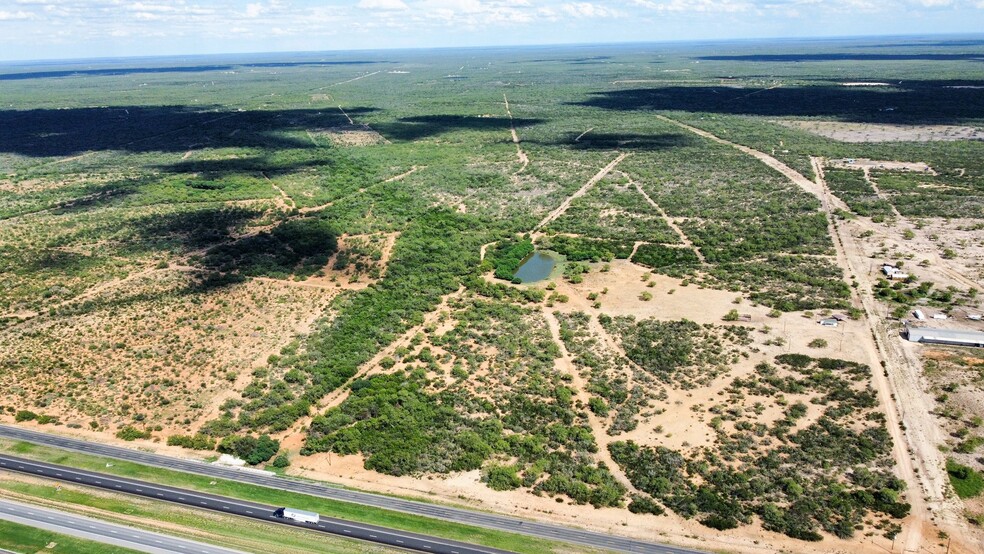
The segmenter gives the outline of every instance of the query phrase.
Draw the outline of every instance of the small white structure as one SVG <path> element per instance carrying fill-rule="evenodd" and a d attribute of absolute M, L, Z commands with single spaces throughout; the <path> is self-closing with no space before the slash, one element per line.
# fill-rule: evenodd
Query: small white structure
<path fill-rule="evenodd" d="M 977 347 L 984 347 L 984 333 L 975 331 L 969 331 L 949 329 L 937 329 L 929 328 L 907 327 L 904 332 L 907 339 L 912 342 L 960 346 Z"/>
<path fill-rule="evenodd" d="M 819 325 L 826 327 L 836 327 L 839 325 L 839 321 L 837 319 L 829 318 L 827 319 L 823 319 L 819 321 Z"/>
<path fill-rule="evenodd" d="M 913 314 L 917 320 L 924 321 L 927 319 L 925 315 L 922 311 L 917 309 L 913 313 Z"/>
<path fill-rule="evenodd" d="M 969 319 L 975 321 L 981 321 L 984 317 L 980 314 L 969 314 L 971 315 L 967 315 L 967 319 Z"/>
<path fill-rule="evenodd" d="M 885 274 L 888 279 L 893 280 L 904 280 L 909 278 L 909 274 L 903 272 L 898 268 L 892 265 L 884 264 L 881 271 Z"/>
<path fill-rule="evenodd" d="M 939 313 L 932 315 L 933 319 L 940 320 L 945 320 L 949 317 L 945 314 Z"/>

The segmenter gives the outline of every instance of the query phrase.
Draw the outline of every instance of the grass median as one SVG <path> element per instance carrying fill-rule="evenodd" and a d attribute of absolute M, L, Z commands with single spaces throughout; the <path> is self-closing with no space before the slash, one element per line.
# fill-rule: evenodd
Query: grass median
<path fill-rule="evenodd" d="M 138 551 L 79 538 L 3 520 L 0 520 L 0 548 L 20 553 L 46 552 L 54 554 L 138 554 Z"/>
<path fill-rule="evenodd" d="M 471 526 L 408 514 L 232 481 L 84 454 L 18 441 L 0 440 L 0 451 L 27 458 L 193 490 L 278 506 L 288 506 L 317 512 L 324 516 L 333 517 L 498 548 L 520 553 L 537 554 L 547 552 L 600 552 L 600 550 L 500 531 Z"/>

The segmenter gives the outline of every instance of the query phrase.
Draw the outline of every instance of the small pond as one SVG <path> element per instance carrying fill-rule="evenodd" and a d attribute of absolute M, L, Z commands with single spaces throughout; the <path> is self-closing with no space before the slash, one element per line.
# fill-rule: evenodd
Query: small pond
<path fill-rule="evenodd" d="M 559 261 L 557 256 L 550 253 L 537 251 L 533 253 L 525 259 L 514 275 L 523 283 L 530 283 L 540 281 L 549 278 L 552 272 Z"/>

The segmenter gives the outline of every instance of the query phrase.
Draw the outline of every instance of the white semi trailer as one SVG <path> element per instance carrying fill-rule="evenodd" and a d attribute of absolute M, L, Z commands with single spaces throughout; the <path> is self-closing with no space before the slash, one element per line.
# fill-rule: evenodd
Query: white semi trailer
<path fill-rule="evenodd" d="M 287 507 L 279 509 L 275 513 L 276 516 L 303 523 L 318 523 L 320 519 L 320 515 L 317 513 Z"/>

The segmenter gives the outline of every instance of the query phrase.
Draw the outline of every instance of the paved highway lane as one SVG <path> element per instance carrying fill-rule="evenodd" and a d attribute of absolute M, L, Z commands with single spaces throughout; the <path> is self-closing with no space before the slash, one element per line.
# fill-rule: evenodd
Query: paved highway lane
<path fill-rule="evenodd" d="M 278 507 L 184 489 L 78 469 L 6 455 L 0 455 L 0 470 L 5 470 L 141 496 L 153 499 L 255 519 L 263 521 L 356 539 L 397 548 L 437 554 L 510 554 L 506 551 L 484 547 L 366 524 L 355 523 L 339 519 L 322 517 L 318 523 L 302 523 L 274 516 Z"/>
<path fill-rule="evenodd" d="M 514 517 L 426 503 L 285 478 L 255 474 L 196 461 L 137 451 L 131 449 L 96 443 L 0 424 L 0 437 L 7 438 L 170 469 L 230 480 L 342 501 L 466 524 L 624 552 L 651 554 L 701 554 L 700 551 L 643 541 L 553 524 L 534 522 Z"/>
<path fill-rule="evenodd" d="M 114 545 L 152 554 L 245 554 L 239 551 L 174 537 L 59 511 L 4 499 L 0 499 L 0 519 L 76 537 Z"/>

